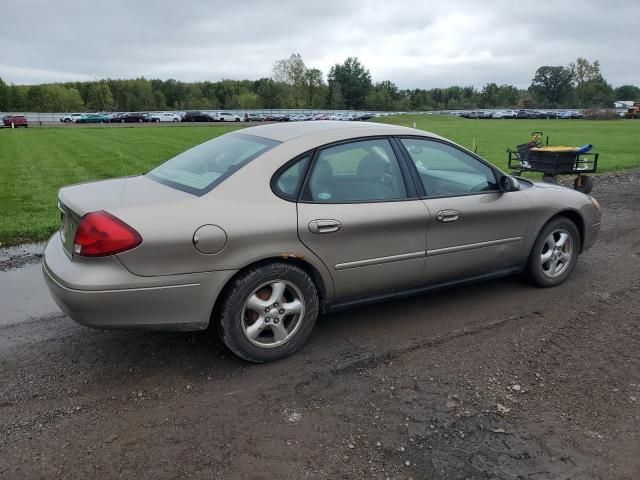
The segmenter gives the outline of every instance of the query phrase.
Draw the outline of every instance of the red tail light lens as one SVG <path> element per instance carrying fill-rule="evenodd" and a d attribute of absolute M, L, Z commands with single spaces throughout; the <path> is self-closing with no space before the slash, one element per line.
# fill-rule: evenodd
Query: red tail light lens
<path fill-rule="evenodd" d="M 76 232 L 74 242 L 74 253 L 81 256 L 93 257 L 106 256 L 126 251 L 136 247 L 143 241 L 138 232 L 128 225 L 112 215 L 104 211 L 99 211 L 86 214 L 81 221 Z"/>

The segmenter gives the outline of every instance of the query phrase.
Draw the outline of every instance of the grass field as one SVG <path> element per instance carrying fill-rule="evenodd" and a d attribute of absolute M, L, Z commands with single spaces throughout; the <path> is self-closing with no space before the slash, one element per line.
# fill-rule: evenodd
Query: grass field
<path fill-rule="evenodd" d="M 29 241 L 45 239 L 58 228 L 59 217 L 56 207 L 56 194 L 60 187 L 68 184 L 125 175 L 122 158 L 128 175 L 141 173 L 187 148 L 240 127 L 216 125 L 187 127 L 69 128 L 0 129 L 0 245 L 8 245 Z M 402 115 L 394 117 L 386 117 L 379 121 L 407 126 L 413 126 L 439 134 L 470 148 L 476 143 L 478 153 L 499 167 L 506 168 L 506 148 L 528 141 L 531 130 L 540 130 L 550 137 L 551 145 L 580 145 L 593 142 L 596 151 L 601 152 L 600 171 L 610 171 L 640 166 L 640 122 L 628 121 L 534 120 L 470 120 L 434 115 Z"/>
<path fill-rule="evenodd" d="M 506 169 L 507 165 L 506 149 L 529 141 L 531 132 L 542 131 L 549 139 L 550 145 L 562 145 L 577 146 L 589 143 L 594 144 L 594 151 L 601 153 L 597 171 L 613 171 L 640 166 L 640 121 L 632 121 L 536 120 L 477 120 L 435 115 L 401 115 L 392 117 L 383 117 L 377 121 L 411 127 L 415 123 L 417 128 L 435 133 L 450 139 L 472 150 L 475 139 L 478 154 L 500 168 Z"/>
<path fill-rule="evenodd" d="M 123 162 L 128 175 L 141 173 L 182 151 L 193 146 L 239 127 L 215 125 L 211 126 L 180 127 L 82 128 L 60 128 L 0 129 L 0 244 L 8 245 L 29 241 L 45 239 L 59 227 L 59 214 L 56 207 L 57 190 L 62 186 L 85 181 L 124 176 Z"/>

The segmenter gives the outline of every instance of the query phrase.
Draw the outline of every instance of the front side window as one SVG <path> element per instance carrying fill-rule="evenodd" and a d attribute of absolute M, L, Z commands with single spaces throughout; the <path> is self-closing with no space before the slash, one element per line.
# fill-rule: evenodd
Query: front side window
<path fill-rule="evenodd" d="M 382 201 L 406 198 L 407 194 L 404 182 L 397 159 L 388 140 L 384 139 L 376 139 L 353 142 L 323 149 L 319 154 L 311 172 L 305 194 L 305 199 L 315 202 L 328 203 Z"/>
<path fill-rule="evenodd" d="M 260 155 L 277 145 L 280 142 L 260 137 L 238 133 L 224 135 L 204 143 L 182 153 L 155 168 L 147 174 L 149 178 L 169 186 L 198 195 L 201 195 L 209 191 L 233 173 Z"/>
<path fill-rule="evenodd" d="M 440 142 L 428 140 L 411 138 L 400 139 L 409 154 L 419 174 L 423 186 L 428 197 L 448 196 L 498 190 L 495 174 L 491 168 L 472 156 L 452 146 Z"/>

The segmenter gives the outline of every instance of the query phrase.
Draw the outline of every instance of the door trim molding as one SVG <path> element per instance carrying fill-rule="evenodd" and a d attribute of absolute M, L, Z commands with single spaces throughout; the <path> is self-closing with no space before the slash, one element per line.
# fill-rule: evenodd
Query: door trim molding
<path fill-rule="evenodd" d="M 395 300 L 458 285 L 462 285 L 484 281 L 522 272 L 524 267 L 518 266 L 472 277 L 464 278 L 457 280 L 427 285 L 396 291 L 379 294 L 360 297 L 343 299 L 332 301 L 323 301 L 324 312 L 333 312 L 358 305 L 374 303 L 391 300 Z"/>
<path fill-rule="evenodd" d="M 415 252 L 367 259 L 356 261 L 336 264 L 334 268 L 339 271 L 354 268 L 376 265 L 400 261 L 422 258 L 424 258 L 426 253 L 425 251 L 418 251 L 420 252 Z"/>
<path fill-rule="evenodd" d="M 521 241 L 523 237 L 511 237 L 513 238 L 508 238 L 475 243 L 456 246 L 441 248 L 439 249 L 427 250 L 426 255 L 427 257 L 470 250 L 487 247 L 517 242 Z"/>

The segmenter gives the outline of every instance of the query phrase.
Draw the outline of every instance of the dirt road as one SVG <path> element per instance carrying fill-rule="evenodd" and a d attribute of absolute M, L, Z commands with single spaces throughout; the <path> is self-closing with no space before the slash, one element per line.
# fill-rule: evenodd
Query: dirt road
<path fill-rule="evenodd" d="M 538 289 L 512 278 L 433 293 L 406 300 L 366 307 L 322 317 L 309 344 L 293 357 L 274 364 L 255 366 L 240 362 L 207 334 L 104 332 L 86 329 L 58 313 L 0 328 L 0 479 L 66 478 L 379 479 L 640 479 L 640 171 L 597 179 L 594 194 L 604 207 L 603 230 L 597 246 L 581 257 L 572 279 L 556 289 Z"/>

